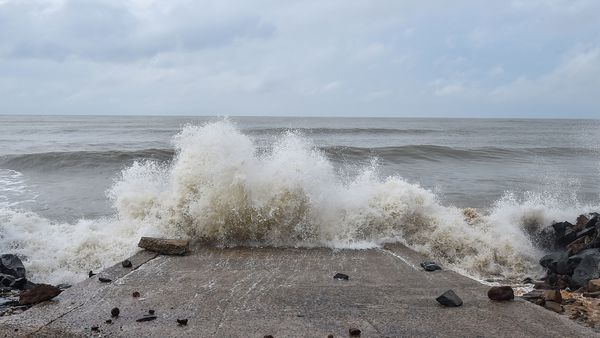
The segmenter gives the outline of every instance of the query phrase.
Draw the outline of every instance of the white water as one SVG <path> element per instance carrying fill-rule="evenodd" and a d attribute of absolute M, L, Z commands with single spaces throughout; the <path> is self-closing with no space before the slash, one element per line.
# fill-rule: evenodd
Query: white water
<path fill-rule="evenodd" d="M 82 279 L 88 270 L 106 267 L 136 251 L 136 243 L 141 235 L 154 235 L 200 239 L 223 245 L 322 246 L 359 249 L 378 246 L 387 242 L 401 242 L 458 270 L 477 276 L 499 275 L 513 277 L 534 272 L 541 252 L 531 242 L 541 228 L 549 226 L 553 220 L 573 220 L 581 213 L 600 209 L 596 206 L 580 205 L 572 194 L 559 190 L 543 194 L 529 194 L 521 198 L 508 194 L 485 212 L 444 206 L 433 192 L 405 181 L 400 177 L 379 177 L 375 163 L 362 169 L 358 176 L 336 171 L 332 163 L 305 138 L 293 133 L 281 137 L 270 152 L 260 153 L 257 146 L 228 120 L 199 126 L 187 126 L 173 139 L 178 156 L 167 166 L 151 162 L 137 163 L 123 172 L 108 193 L 116 210 L 115 217 L 80 221 L 73 223 L 52 222 L 33 213 L 0 204 L 0 252 L 15 252 L 27 258 L 26 265 L 34 279 L 56 283 Z M 567 199 L 558 198 L 566 193 Z"/>

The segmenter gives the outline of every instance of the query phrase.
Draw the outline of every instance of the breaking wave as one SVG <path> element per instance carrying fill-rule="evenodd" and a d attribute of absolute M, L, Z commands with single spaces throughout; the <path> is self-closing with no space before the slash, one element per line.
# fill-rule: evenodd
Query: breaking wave
<path fill-rule="evenodd" d="M 386 243 L 399 242 L 470 275 L 515 277 L 535 272 L 537 260 L 543 252 L 536 244 L 538 234 L 554 220 L 573 219 L 580 213 L 598 208 L 579 204 L 570 193 L 567 198 L 559 198 L 560 192 L 519 197 L 508 194 L 485 211 L 444 206 L 433 192 L 395 176 L 381 177 L 375 161 L 361 170 L 358 175 L 335 168 L 324 152 L 307 139 L 293 132 L 283 134 L 269 151 L 264 151 L 230 122 L 221 121 L 200 126 L 186 126 L 174 139 L 175 154 L 171 161 L 138 161 L 121 173 L 108 193 L 116 210 L 114 217 L 68 223 L 52 222 L 33 213 L 0 206 L 0 252 L 18 252 L 26 258 L 28 267 L 35 277 L 53 282 L 79 280 L 89 270 L 107 266 L 132 254 L 141 234 L 188 238 L 225 246 L 246 245 L 277 246 L 323 246 L 337 248 L 363 248 L 376 247 Z"/>

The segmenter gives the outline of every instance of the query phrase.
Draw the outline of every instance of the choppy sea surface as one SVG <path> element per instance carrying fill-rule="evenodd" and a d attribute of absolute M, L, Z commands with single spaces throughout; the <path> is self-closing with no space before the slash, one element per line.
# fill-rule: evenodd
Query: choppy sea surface
<path fill-rule="evenodd" d="M 323 246 L 357 249 L 378 246 L 387 242 L 401 242 L 470 275 L 514 277 L 535 273 L 537 260 L 544 251 L 537 244 L 538 235 L 555 220 L 573 220 L 580 213 L 600 210 L 600 120 L 446 119 L 362 118 L 185 117 L 0 116 L 0 252 L 18 252 L 35 278 L 52 282 L 75 281 L 85 277 L 85 271 L 105 267 L 131 254 L 140 235 L 174 236 L 205 240 L 224 245 Z"/>

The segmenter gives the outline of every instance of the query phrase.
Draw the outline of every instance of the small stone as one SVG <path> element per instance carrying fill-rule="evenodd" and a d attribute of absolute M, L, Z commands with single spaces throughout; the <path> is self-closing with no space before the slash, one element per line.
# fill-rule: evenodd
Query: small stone
<path fill-rule="evenodd" d="M 188 319 L 177 319 L 177 323 L 182 326 L 186 326 L 188 323 Z"/>
<path fill-rule="evenodd" d="M 264 335 L 263 338 L 275 338 L 271 335 Z"/>
<path fill-rule="evenodd" d="M 99 277 L 98 280 L 103 283 L 108 283 L 112 282 L 112 280 L 107 278 L 101 277 Z"/>
<path fill-rule="evenodd" d="M 140 297 L 140 293 L 136 291 L 132 293 L 132 297 L 136 298 Z"/>
<path fill-rule="evenodd" d="M 92 326 L 91 329 L 92 331 L 97 332 L 99 331 L 99 327 L 97 326 Z"/>
<path fill-rule="evenodd" d="M 429 272 L 438 270 L 442 270 L 441 266 L 439 266 L 436 262 L 432 261 L 425 261 L 419 264 L 425 271 L 429 271 Z"/>
<path fill-rule="evenodd" d="M 154 315 L 155 311 L 156 310 L 151 309 L 149 311 L 148 309 L 148 313 L 151 315 Z"/>
<path fill-rule="evenodd" d="M 110 319 L 109 319 L 104 322 L 107 324 L 112 324 L 112 320 Z"/>
<path fill-rule="evenodd" d="M 114 307 L 111 311 L 111 316 L 114 317 L 118 317 L 120 313 L 120 309 L 118 307 Z"/>
<path fill-rule="evenodd" d="M 131 268 L 132 266 L 132 264 L 130 260 L 126 260 L 122 261 L 122 266 L 125 268 Z"/>
<path fill-rule="evenodd" d="M 332 334 L 330 334 L 326 337 L 329 338 L 334 338 L 334 335 Z"/>
<path fill-rule="evenodd" d="M 361 330 L 360 330 L 356 328 L 350 328 L 349 331 L 349 335 L 353 337 L 360 336 L 361 334 Z"/>
<path fill-rule="evenodd" d="M 558 303 L 551 301 L 547 301 L 544 303 L 544 307 L 549 310 L 553 311 L 557 313 L 561 313 L 564 311 L 561 305 Z"/>
<path fill-rule="evenodd" d="M 429 264 L 424 267 L 424 270 L 430 272 L 438 270 L 442 270 L 442 269 L 439 265 L 435 264 Z"/>
<path fill-rule="evenodd" d="M 49 300 L 59 295 L 63 291 L 53 286 L 46 284 L 39 284 L 34 287 L 21 293 L 19 299 L 19 303 L 22 305 L 35 304 L 44 301 Z"/>
<path fill-rule="evenodd" d="M 341 273 L 336 273 L 333 277 L 334 279 L 339 280 L 349 280 L 349 276 L 345 274 Z"/>
<path fill-rule="evenodd" d="M 72 287 L 72 285 L 65 283 L 60 283 L 62 284 L 58 284 L 57 287 L 62 290 L 64 290 Z"/>
<path fill-rule="evenodd" d="M 494 286 L 489 289 L 487 294 L 489 299 L 496 301 L 504 301 L 513 300 L 514 298 L 514 292 L 511 286 Z"/>
<path fill-rule="evenodd" d="M 543 294 L 543 299 L 546 301 L 552 301 L 557 303 L 560 304 L 562 303 L 562 296 L 560 291 L 558 290 L 545 290 Z"/>
<path fill-rule="evenodd" d="M 155 320 L 158 317 L 154 316 L 144 316 L 144 317 L 137 319 L 136 322 L 143 322 Z"/>
<path fill-rule="evenodd" d="M 89 271 L 88 275 L 90 278 L 96 275 L 93 271 Z"/>
<path fill-rule="evenodd" d="M 462 299 L 460 299 L 453 290 L 448 290 L 438 297 L 436 299 L 437 302 L 444 306 L 449 307 L 457 307 L 462 305 L 463 303 Z"/>

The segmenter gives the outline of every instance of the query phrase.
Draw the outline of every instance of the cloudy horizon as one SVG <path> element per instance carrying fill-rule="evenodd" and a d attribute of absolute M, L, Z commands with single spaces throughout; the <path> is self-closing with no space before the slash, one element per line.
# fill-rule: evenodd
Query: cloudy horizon
<path fill-rule="evenodd" d="M 255 1 L 182 1 L 126 0 L 84 1 L 66 0 L 24 1 L 0 0 L 0 114 L 101 115 L 360 116 L 402 117 L 465 117 L 598 118 L 600 94 L 600 1 L 541 0 L 486 3 L 475 1 L 413 3 L 406 1 Z"/>

